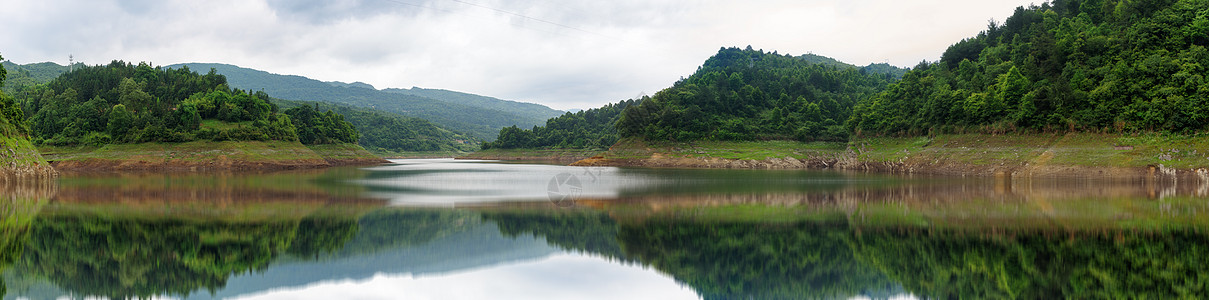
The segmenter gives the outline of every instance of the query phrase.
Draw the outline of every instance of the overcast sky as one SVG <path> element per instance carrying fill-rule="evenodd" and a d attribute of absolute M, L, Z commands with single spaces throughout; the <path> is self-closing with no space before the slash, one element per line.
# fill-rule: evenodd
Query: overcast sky
<path fill-rule="evenodd" d="M 1015 7 L 1033 3 L 1021 0 L 726 0 L 342 0 L 320 1 L 284 0 L 131 1 L 109 0 L 0 0 L 0 56 L 17 63 L 52 61 L 66 65 L 69 54 L 90 66 L 116 59 L 160 65 L 189 62 L 227 63 L 281 74 L 300 75 L 325 81 L 366 82 L 378 88 L 440 88 L 546 105 L 557 109 L 588 108 L 655 92 L 692 73 L 707 58 L 723 46 L 747 46 L 792 55 L 815 53 L 859 65 L 881 62 L 910 67 L 922 60 L 936 60 L 948 45 L 985 29 L 989 19 L 1004 20 Z"/>

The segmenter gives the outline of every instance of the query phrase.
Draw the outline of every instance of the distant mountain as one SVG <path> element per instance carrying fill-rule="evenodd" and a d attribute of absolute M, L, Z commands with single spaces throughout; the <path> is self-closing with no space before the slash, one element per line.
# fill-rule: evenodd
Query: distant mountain
<path fill-rule="evenodd" d="M 45 62 L 20 65 L 14 63 L 10 61 L 3 61 L 2 64 L 7 71 L 7 78 L 4 82 L 3 91 L 8 94 L 13 95 L 15 91 L 23 87 L 49 82 L 60 75 L 69 72 L 69 67 L 56 64 L 52 62 Z M 83 64 L 77 64 L 78 68 Z"/>
<path fill-rule="evenodd" d="M 346 83 L 337 81 L 330 81 L 328 82 L 324 82 L 337 87 L 358 88 L 363 88 L 367 89 L 376 90 L 376 88 L 369 84 L 361 82 Z"/>
<path fill-rule="evenodd" d="M 441 127 L 423 119 L 405 116 L 376 109 L 324 102 L 272 99 L 283 110 L 305 105 L 317 107 L 317 111 L 332 111 L 342 116 L 355 127 L 360 134 L 358 144 L 376 154 L 387 157 L 396 156 L 405 152 L 471 152 L 478 149 L 478 144 L 475 139 Z"/>
<path fill-rule="evenodd" d="M 500 128 L 511 126 L 528 127 L 544 123 L 548 118 L 562 114 L 558 111 L 545 115 L 538 113 L 517 114 L 515 109 L 504 110 L 482 107 L 493 102 L 485 99 L 473 100 L 464 100 L 474 97 L 460 96 L 463 100 L 447 99 L 437 99 L 409 94 L 375 90 L 367 84 L 358 84 L 328 83 L 296 75 L 282 75 L 225 64 L 188 63 L 167 66 L 173 68 L 187 66 L 202 73 L 213 68 L 218 73 L 226 76 L 229 83 L 234 87 L 250 90 L 262 90 L 277 98 L 292 100 L 315 101 L 346 104 L 354 106 L 375 108 L 407 116 L 425 119 L 449 129 L 469 134 L 474 137 L 489 141 L 494 140 Z M 520 103 L 495 99 L 501 102 Z M 552 110 L 543 106 L 535 105 L 537 107 Z M 509 104 L 490 104 L 508 106 Z M 477 107 L 471 103 L 479 103 Z"/>
<path fill-rule="evenodd" d="M 544 120 L 562 115 L 566 112 L 557 110 L 538 104 L 503 100 L 491 97 L 453 91 L 438 89 L 427 89 L 416 87 L 409 89 L 388 88 L 382 91 L 393 93 L 405 94 L 429 98 L 447 102 L 495 110 L 512 113 L 524 117 Z"/>

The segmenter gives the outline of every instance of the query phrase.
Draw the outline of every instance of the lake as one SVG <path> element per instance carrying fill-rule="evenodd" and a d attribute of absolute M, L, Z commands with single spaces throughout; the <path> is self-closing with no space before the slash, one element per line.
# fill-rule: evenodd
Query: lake
<path fill-rule="evenodd" d="M 4 182 L 0 188 L 0 294 L 5 299 L 114 298 L 229 299 L 711 299 L 1140 298 L 1203 298 L 1209 295 L 1209 197 L 1209 185 L 1201 182 L 1142 180 L 964 178 L 823 171 L 654 169 L 562 166 L 546 164 L 434 159 L 402 160 L 376 167 L 257 173 L 155 174 L 64 174 L 54 182 Z"/>

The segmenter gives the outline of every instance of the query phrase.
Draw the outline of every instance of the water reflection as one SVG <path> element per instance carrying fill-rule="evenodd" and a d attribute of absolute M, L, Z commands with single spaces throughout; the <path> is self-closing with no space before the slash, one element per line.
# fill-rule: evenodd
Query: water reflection
<path fill-rule="evenodd" d="M 69 174 L 56 182 L 4 187 L 0 233 L 0 294 L 5 298 L 53 299 L 68 297 L 147 298 L 253 298 L 390 297 L 400 295 L 439 298 L 684 298 L 727 299 L 843 298 L 1199 298 L 1207 296 L 1209 225 L 1201 216 L 1209 204 L 1200 182 L 1061 180 L 1019 180 L 896 176 L 825 172 L 729 170 L 663 170 L 571 167 L 437 160 L 413 160 L 377 168 L 255 174 Z M 552 203 L 548 189 L 560 173 L 578 177 L 580 189 L 569 206 Z"/>

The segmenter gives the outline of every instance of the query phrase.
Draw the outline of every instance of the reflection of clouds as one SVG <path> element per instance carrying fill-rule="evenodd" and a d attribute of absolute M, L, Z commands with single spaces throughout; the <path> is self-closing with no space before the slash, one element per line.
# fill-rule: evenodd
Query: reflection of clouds
<path fill-rule="evenodd" d="M 694 292 L 686 286 L 682 286 L 666 275 L 654 272 L 641 266 L 618 264 L 603 258 L 571 253 L 563 253 L 544 260 L 432 277 L 392 276 L 379 275 L 365 281 L 345 281 L 324 283 L 299 289 L 275 291 L 239 299 L 493 299 L 698 299 Z"/>
<path fill-rule="evenodd" d="M 441 159 L 421 160 L 396 160 L 396 165 L 368 168 L 371 173 L 368 179 L 356 181 L 369 187 L 373 196 L 391 199 L 392 203 L 401 205 L 446 206 L 458 204 L 503 202 L 550 201 L 550 181 L 561 174 L 570 174 L 579 178 L 582 186 L 574 193 L 577 198 L 617 198 L 620 190 L 648 185 L 653 180 L 641 175 L 621 173 L 620 169 L 608 167 L 576 167 L 545 165 L 492 163 L 484 161 Z"/>

